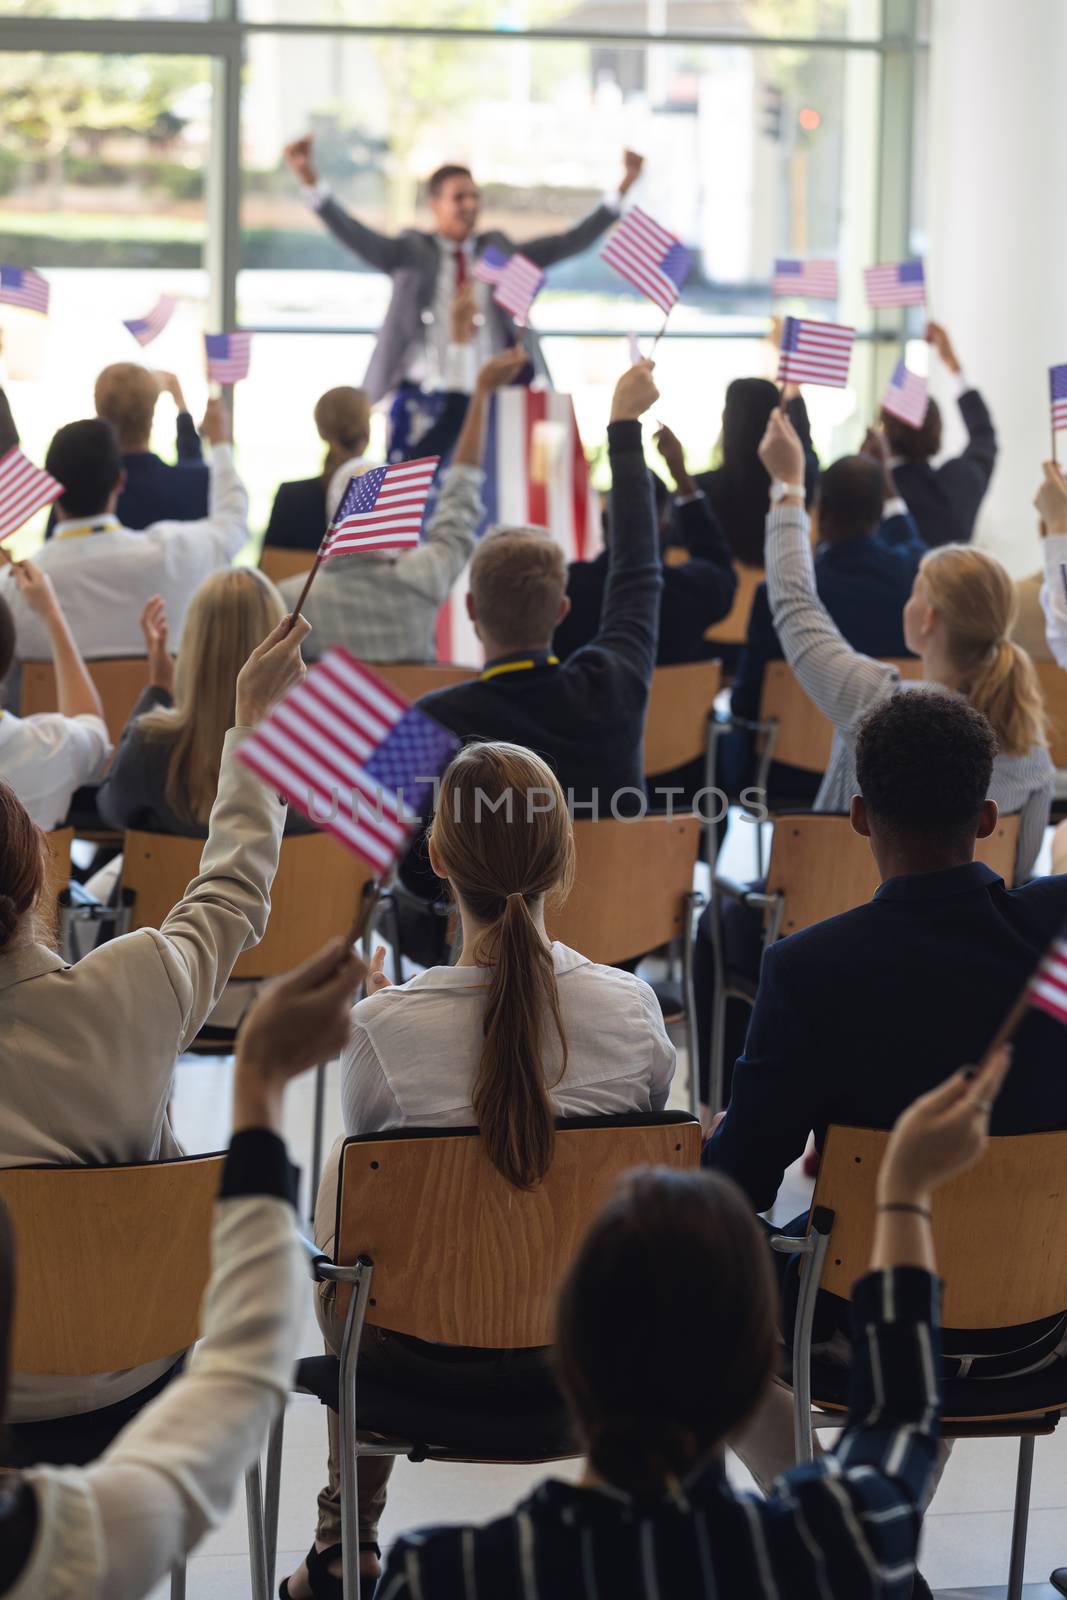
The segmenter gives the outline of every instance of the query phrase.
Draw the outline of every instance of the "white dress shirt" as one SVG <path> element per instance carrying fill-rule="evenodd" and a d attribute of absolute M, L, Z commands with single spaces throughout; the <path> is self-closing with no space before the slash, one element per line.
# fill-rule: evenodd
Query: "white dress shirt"
<path fill-rule="evenodd" d="M 487 968 L 436 966 L 401 985 L 381 990 L 353 1008 L 353 1036 L 342 1058 L 342 1111 L 347 1134 L 356 1135 L 404 1127 L 470 1126 L 478 1122 L 471 1101 L 482 1047 Z M 549 1024 L 545 1038 L 544 1078 L 556 1116 L 578 1116 L 657 1111 L 664 1109 L 675 1068 L 675 1049 L 668 1039 L 659 1002 L 645 981 L 619 969 L 595 964 L 557 941 L 552 951 L 568 1057 L 565 1075 L 559 1079 L 562 1057 L 554 1027 Z"/>
<path fill-rule="evenodd" d="M 246 491 L 235 470 L 230 445 L 217 445 L 212 450 L 209 514 L 205 519 L 156 523 L 141 532 L 124 529 L 115 517 L 107 515 L 58 522 L 52 538 L 36 555 L 35 562 L 51 579 L 74 638 L 84 659 L 146 655 L 139 617 L 150 597 L 159 593 L 165 601 L 172 650 L 178 647 L 186 609 L 199 584 L 218 568 L 230 564 L 248 536 Z M 48 631 L 27 605 L 7 568 L 0 577 L 0 592 L 14 613 L 18 660 L 51 659 Z"/>
<path fill-rule="evenodd" d="M 93 713 L 71 717 L 56 713 L 37 714 L 23 719 L 9 712 L 0 712 L 0 777 L 9 784 L 34 822 L 47 831 L 60 826 L 67 814 L 74 790 L 101 777 L 113 749 L 104 722 Z"/>

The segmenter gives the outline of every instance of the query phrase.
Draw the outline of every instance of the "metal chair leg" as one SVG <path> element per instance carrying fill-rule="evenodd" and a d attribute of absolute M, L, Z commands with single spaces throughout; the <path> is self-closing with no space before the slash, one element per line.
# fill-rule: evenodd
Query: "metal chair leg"
<path fill-rule="evenodd" d="M 286 1407 L 283 1402 L 272 1424 L 268 1437 L 264 1495 L 264 1535 L 266 1558 L 267 1591 L 270 1596 L 274 1593 L 275 1581 L 282 1456 Z"/>
<path fill-rule="evenodd" d="M 338 1431 L 339 1435 L 342 1542 L 343 1600 L 360 1600 L 357 1444 L 358 1438 L 356 1395 L 356 1379 L 358 1352 L 369 1297 L 373 1266 L 365 1256 L 358 1261 L 359 1275 L 354 1284 L 339 1356 L 340 1365 Z"/>
<path fill-rule="evenodd" d="M 328 1063 L 323 1062 L 315 1070 L 311 1166 L 311 1182 L 308 1212 L 309 1219 L 313 1223 L 322 1167 L 326 1078 Z"/>
<path fill-rule="evenodd" d="M 247 1521 L 252 1600 L 270 1600 L 267 1576 L 267 1560 L 264 1531 L 263 1492 L 260 1461 L 258 1457 L 245 1475 L 246 1516 Z"/>
<path fill-rule="evenodd" d="M 1021 1600 L 1022 1596 L 1035 1441 L 1033 1436 L 1020 1438 L 1007 1595 L 1007 1600 Z"/>
<path fill-rule="evenodd" d="M 186 1564 L 184 1560 L 173 1568 L 171 1573 L 170 1592 L 171 1600 L 185 1600 L 186 1594 Z"/>

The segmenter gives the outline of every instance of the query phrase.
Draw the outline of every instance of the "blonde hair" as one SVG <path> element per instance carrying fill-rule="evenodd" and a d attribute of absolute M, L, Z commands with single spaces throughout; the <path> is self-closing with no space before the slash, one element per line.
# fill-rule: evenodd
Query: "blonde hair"
<path fill-rule="evenodd" d="M 150 437 L 155 406 L 159 395 L 159 383 L 154 373 L 139 364 L 123 362 L 107 366 L 98 375 L 94 390 L 94 401 L 97 415 L 111 424 L 117 436 L 120 451 L 127 452 L 145 448 Z"/>
<path fill-rule="evenodd" d="M 567 589 L 567 566 L 561 546 L 541 528 L 496 528 L 483 538 L 472 559 L 469 578 L 470 592 L 478 619 L 499 644 L 513 648 L 538 645 L 550 640 L 558 622 L 560 605 Z"/>
<path fill-rule="evenodd" d="M 1038 679 L 1029 655 L 1009 638 L 1017 614 L 1016 589 L 1004 565 L 990 553 L 970 545 L 946 545 L 927 552 L 919 567 L 929 604 L 945 626 L 949 652 L 959 674 L 955 687 L 990 721 L 1002 753 L 1018 756 L 1047 743 L 1044 704 Z"/>
<path fill-rule="evenodd" d="M 279 590 L 257 568 L 225 568 L 209 576 L 197 589 L 187 609 L 175 671 L 173 708 L 156 708 L 138 719 L 138 727 L 150 737 L 171 741 L 165 796 L 173 812 L 186 821 L 206 825 L 217 791 L 224 735 L 234 723 L 236 678 L 252 651 L 287 613 Z"/>
<path fill-rule="evenodd" d="M 561 1079 L 566 1071 L 567 1051 L 551 949 L 544 942 L 534 920 L 534 902 L 548 894 L 559 904 L 570 890 L 574 867 L 573 831 L 561 788 L 548 766 L 529 750 L 509 743 L 469 744 L 455 757 L 443 777 L 430 837 L 440 864 L 463 903 L 486 930 L 473 954 L 476 964 L 492 968 L 483 1024 L 483 1041 L 472 1101 L 489 1158 L 508 1181 L 520 1189 L 532 1189 L 548 1171 L 554 1147 L 554 1116 L 544 1077 L 544 1052 L 550 1022 L 562 1047 Z"/>
<path fill-rule="evenodd" d="M 328 446 L 322 472 L 323 480 L 328 482 L 338 468 L 351 458 L 362 456 L 367 448 L 370 431 L 370 400 L 366 391 L 350 386 L 338 386 L 324 393 L 315 405 L 314 419 L 319 435 Z"/>

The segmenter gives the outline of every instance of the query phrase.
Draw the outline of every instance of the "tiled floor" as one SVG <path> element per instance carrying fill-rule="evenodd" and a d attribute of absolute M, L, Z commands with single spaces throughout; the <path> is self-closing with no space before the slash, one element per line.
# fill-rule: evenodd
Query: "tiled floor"
<path fill-rule="evenodd" d="M 1009 1440 L 963 1441 L 956 1446 L 926 1521 L 920 1565 L 931 1586 L 953 1600 L 963 1600 L 975 1587 L 1005 1584 L 1014 1489 L 1015 1443 Z M 385 1544 L 401 1530 L 429 1522 L 489 1518 L 506 1510 L 542 1477 L 544 1469 L 492 1466 L 413 1464 L 401 1460 L 396 1467 L 383 1533 Z M 311 1400 L 294 1399 L 287 1414 L 279 1535 L 278 1574 L 283 1577 L 307 1549 L 314 1530 L 315 1497 L 324 1475 L 325 1425 L 319 1406 Z M 1051 1568 L 1067 1562 L 1067 1427 L 1037 1444 L 1026 1574 L 1028 1600 L 1055 1593 L 1044 1586 Z M 178 1069 L 175 1099 L 177 1131 L 189 1151 L 223 1147 L 229 1124 L 231 1063 L 187 1058 Z M 188 1600 L 245 1600 L 249 1593 L 243 1501 L 239 1498 L 225 1524 L 206 1540 L 189 1565 Z M 290 1090 L 286 1121 L 293 1152 L 306 1171 L 312 1118 L 311 1081 L 305 1078 Z M 794 1170 L 778 1202 L 779 1221 L 804 1210 L 811 1186 Z M 726 869 L 737 875 L 751 873 L 751 838 L 733 839 Z M 330 1076 L 325 1148 L 340 1130 L 337 1067 Z M 309 1309 L 305 1350 L 309 1354 L 320 1349 L 315 1321 Z M 746 1482 L 745 1470 L 731 1457 L 730 1474 Z M 552 1469 L 562 1475 L 573 1475 L 578 1464 Z M 684 1091 L 684 1062 L 679 1065 L 679 1086 Z M 153 1600 L 164 1600 L 168 1588 L 162 1585 Z"/>

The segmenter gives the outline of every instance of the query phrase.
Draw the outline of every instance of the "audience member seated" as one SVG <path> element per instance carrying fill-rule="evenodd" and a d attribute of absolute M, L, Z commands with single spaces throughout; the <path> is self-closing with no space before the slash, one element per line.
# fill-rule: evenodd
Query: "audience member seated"
<path fill-rule="evenodd" d="M 177 663 L 170 655 L 165 605 L 159 596 L 150 600 L 142 617 L 151 680 L 131 714 L 109 772 L 96 797 L 100 816 L 109 826 L 205 837 L 219 782 L 226 735 L 234 723 L 237 680 L 242 667 L 257 645 L 287 616 L 277 588 L 256 568 L 238 567 L 219 570 L 204 581 L 190 602 Z M 311 831 L 312 825 L 294 809 L 287 810 L 286 832 Z"/>
<path fill-rule="evenodd" d="M 165 521 L 136 534 L 123 526 L 114 513 L 125 479 L 114 429 L 100 418 L 75 422 L 59 430 L 48 449 L 45 467 L 63 485 L 54 537 L 39 553 L 38 564 L 52 581 L 78 647 L 86 659 L 144 655 L 145 647 L 138 621 L 148 600 L 157 593 L 164 599 L 177 647 L 188 601 L 206 575 L 231 562 L 247 538 L 247 496 L 233 465 L 228 420 L 220 400 L 210 401 L 200 431 L 212 446 L 210 515 L 200 521 Z M 19 660 L 46 658 L 48 654 L 47 632 L 8 577 L 0 576 L 0 593 L 5 594 L 16 621 Z"/>
<path fill-rule="evenodd" d="M 849 645 L 871 656 L 899 658 L 907 654 L 901 617 L 925 548 L 904 503 L 897 495 L 884 436 L 871 431 L 865 439 L 863 454 L 841 458 L 823 473 L 818 488 L 818 544 L 814 566 L 819 599 Z M 771 617 L 765 582 L 756 591 L 730 702 L 733 715 L 748 720 L 758 719 L 765 666 L 784 656 Z M 751 734 L 738 730 L 720 738 L 723 787 L 736 794 L 751 780 L 754 744 Z M 768 786 L 772 796 L 787 796 L 795 802 L 812 801 L 822 775 L 774 762 Z"/>
<path fill-rule="evenodd" d="M 964 374 L 948 334 L 939 324 L 930 322 L 925 335 L 942 360 L 956 386 L 960 413 L 969 438 L 963 453 L 935 467 L 932 462 L 942 449 L 942 420 L 938 404 L 931 398 L 923 426 L 916 428 L 883 410 L 882 421 L 893 455 L 893 467 L 899 491 L 917 523 L 923 542 L 930 547 L 969 542 L 994 469 L 998 446 L 992 419 L 984 400 Z"/>
<path fill-rule="evenodd" d="M 704 638 L 705 630 L 730 612 L 737 584 L 730 552 L 713 512 L 687 472 L 683 448 L 670 429 L 660 426 L 655 442 L 671 473 L 675 486 L 674 497 L 657 506 L 661 546 L 680 555 L 679 561 L 664 560 L 656 665 L 664 666 L 709 659 L 716 651 Z M 553 648 L 563 661 L 598 635 L 610 560 L 607 547 L 593 559 L 569 564 L 566 589 L 571 608 L 554 633 Z M 610 517 L 604 520 L 606 544 L 611 542 Z"/>
<path fill-rule="evenodd" d="M 1044 479 L 1035 498 L 1035 506 L 1039 512 L 1045 577 L 1040 598 L 1045 617 L 1047 643 L 1051 654 L 1061 667 L 1067 668 L 1067 476 L 1055 460 L 1044 463 Z"/>
<path fill-rule="evenodd" d="M 508 744 L 474 744 L 459 752 L 444 776 L 428 844 L 433 871 L 448 884 L 462 920 L 463 948 L 458 965 L 432 968 L 396 989 L 377 976 L 375 993 L 355 1008 L 353 1039 L 342 1061 L 342 1101 L 346 1133 L 356 1135 L 407 1127 L 479 1127 L 489 1159 L 514 1187 L 529 1191 L 543 1178 L 553 1159 L 554 1117 L 657 1111 L 665 1107 L 676 1060 L 654 994 L 638 977 L 597 964 L 547 937 L 544 907 L 565 898 L 573 874 L 574 838 L 562 790 L 548 767 L 529 751 Z M 320 1495 L 315 1549 L 282 1590 L 292 1600 L 339 1594 L 341 1520 L 335 1420 L 331 1415 L 330 1482 Z M 455 1370 L 456 1355 L 371 1329 L 361 1350 L 361 1361 L 401 1386 L 408 1374 L 436 1359 Z M 377 1531 L 392 1460 L 362 1457 L 358 1464 L 361 1566 L 368 1576 L 377 1572 Z M 509 1357 L 503 1380 L 495 1352 L 461 1354 L 472 1395 L 484 1391 L 491 1370 L 495 1395 L 510 1382 L 526 1384 L 545 1370 L 540 1350 Z M 316 1210 L 316 1241 L 329 1251 L 335 1226 L 339 1142 L 327 1164 Z M 320 1319 L 329 1349 L 337 1352 L 344 1326 L 329 1292 L 320 1298 Z"/>
<path fill-rule="evenodd" d="M 105 368 L 97 379 L 94 397 L 97 416 L 112 424 L 117 438 L 126 479 L 114 511 L 123 527 L 140 531 L 160 522 L 204 520 L 209 514 L 210 472 L 202 458 L 201 441 L 176 374 L 152 371 L 135 363 L 118 363 Z M 168 465 L 149 449 L 156 400 L 164 392 L 173 398 L 176 408 L 176 465 Z"/>
<path fill-rule="evenodd" d="M 928 1211 L 930 1195 L 940 1184 L 976 1163 L 985 1149 L 989 1110 L 1006 1064 L 1001 1055 L 976 1077 L 960 1072 L 901 1118 L 883 1163 L 869 1273 L 853 1288 L 851 1401 L 848 1420 L 832 1454 L 786 1472 L 764 1501 L 732 1489 L 722 1457 L 772 1384 L 775 1308 L 766 1248 L 731 1183 L 697 1174 L 645 1168 L 626 1179 L 593 1224 L 559 1292 L 555 1364 L 588 1457 L 579 1483 L 548 1480 L 510 1515 L 483 1527 L 432 1527 L 396 1541 L 380 1591 L 391 1600 L 475 1600 L 475 1595 L 627 1600 L 820 1595 L 825 1600 L 887 1600 L 909 1594 L 921 1517 L 937 1449 L 939 1288 Z"/>
<path fill-rule="evenodd" d="M 327 490 L 335 473 L 346 464 L 354 474 L 356 463 L 364 463 L 370 432 L 370 401 L 364 390 L 349 386 L 339 386 L 326 391 L 317 402 L 314 411 L 315 427 L 328 448 L 321 473 L 311 478 L 281 483 L 276 493 L 262 548 L 275 547 L 317 551 L 327 526 Z"/>
<path fill-rule="evenodd" d="M 302 617 L 286 637 L 284 622 L 252 653 L 238 680 L 235 724 L 225 742 L 219 786 L 199 873 L 162 925 L 104 944 L 71 967 L 54 951 L 44 888 L 44 854 L 40 834 L 9 786 L 0 783 L 0 1019 L 8 1045 L 0 1065 L 0 1166 L 137 1162 L 181 1155 L 167 1112 L 174 1064 L 214 1007 L 240 952 L 263 937 L 285 815 L 282 801 L 235 758 L 241 739 L 303 675 L 299 646 L 309 630 Z M 181 1353 L 142 1368 L 79 1378 L 13 1375 L 7 1415 L 24 1461 L 51 1459 L 86 1462 L 170 1372 Z"/>
<path fill-rule="evenodd" d="M 310 651 L 316 659 L 333 645 L 344 645 L 368 662 L 432 662 L 435 658 L 435 626 L 438 613 L 471 556 L 482 512 L 479 492 L 485 415 L 493 391 L 514 381 L 527 359 L 520 346 L 491 359 L 479 373 L 453 460 L 419 546 L 399 553 L 369 554 L 355 552 L 335 557 L 323 566 L 307 599 L 305 612 L 315 631 Z M 334 474 L 327 495 L 327 515 L 331 520 L 352 476 L 369 469 L 359 460 L 344 463 Z M 286 605 L 298 602 L 306 579 L 298 575 L 279 586 Z"/>
<path fill-rule="evenodd" d="M 734 558 L 746 566 L 762 568 L 766 518 L 769 510 L 770 480 L 758 452 L 770 415 L 780 404 L 780 389 L 768 380 L 756 378 L 735 379 L 727 388 L 722 420 L 721 466 L 697 475 L 695 481 L 723 530 Z M 798 388 L 786 386 L 788 412 L 804 444 L 806 496 L 809 503 L 814 499 L 818 478 L 818 461 L 812 448 L 807 408 Z"/>
<path fill-rule="evenodd" d="M 241 1475 L 259 1456 L 271 1417 L 287 1396 L 305 1305 L 307 1268 L 294 1217 L 298 1177 L 282 1138 L 282 1099 L 287 1081 L 342 1048 L 349 1034 L 351 1001 L 364 969 L 337 941 L 273 987 L 246 1019 L 237 1049 L 232 1136 L 215 1211 L 211 1278 L 205 1300 L 202 1339 L 187 1371 L 118 1436 L 106 1459 L 82 1471 L 38 1465 L 7 1475 L 0 1505 L 0 1592 L 26 1600 L 54 1600 L 60 1596 L 116 1595 L 141 1600 L 224 1518 Z M 0 1281 L 2 1285 L 0 1393 L 6 1395 L 14 1302 L 17 1294 L 16 1245 L 7 1215 L 0 1207 Z"/>
<path fill-rule="evenodd" d="M 704 1163 L 737 1179 L 759 1212 L 772 1206 L 787 1167 L 802 1154 L 811 1130 L 821 1150 L 829 1124 L 888 1128 L 911 1099 L 942 1081 L 949 1058 L 980 1059 L 1067 916 L 1067 878 L 1047 878 L 1011 891 L 990 868 L 974 860 L 976 840 L 993 832 L 998 812 L 989 796 L 998 743 L 987 719 L 959 696 L 929 690 L 885 699 L 862 723 L 855 748 L 859 793 L 851 802 L 852 826 L 869 840 L 883 884 L 871 902 L 783 939 L 766 951 L 744 1053 L 735 1065 L 729 1108 L 704 1152 Z M 992 1118 L 997 1136 L 1067 1128 L 1062 1026 L 1045 1013 L 1031 1008 L 1015 1037 L 1013 1069 Z M 1067 1352 L 1067 1313 L 1043 1325 L 946 1336 L 946 1351 L 974 1358 L 969 1371 L 1006 1376 Z M 788 1426 L 780 1439 L 781 1457 L 764 1437 L 760 1481 L 771 1480 L 792 1444 Z M 842 1302 L 828 1296 L 820 1309 L 821 1338 L 846 1325 Z M 807 1218 L 798 1218 L 791 1230 L 803 1231 Z"/>
<path fill-rule="evenodd" d="M 1047 827 L 1055 777 L 1045 738 L 1043 703 L 1033 664 L 1010 638 L 1015 602 L 1014 585 L 998 559 L 975 547 L 951 546 L 930 551 L 922 559 L 903 617 L 905 643 L 922 662 L 922 682 L 901 680 L 898 668 L 851 649 L 819 600 L 801 488 L 804 450 L 789 420 L 779 411 L 773 413 L 761 451 L 769 472 L 782 487 L 782 498 L 767 520 L 767 586 L 773 621 L 789 665 L 813 701 L 836 729 L 828 768 L 815 799 L 816 810 L 846 811 L 856 788 L 854 752 L 857 728 L 866 713 L 896 694 L 933 686 L 959 694 L 988 717 L 998 742 L 988 795 L 1005 814 L 1020 814 L 1015 876 L 1019 883 L 1031 876 Z M 698 925 L 695 960 L 702 1083 L 707 1084 L 714 977 L 709 907 Z M 758 911 L 734 902 L 723 917 L 731 967 L 758 976 L 762 920 Z M 736 1003 L 729 1006 L 728 1060 L 740 1053 L 744 1030 Z"/>
<path fill-rule="evenodd" d="M 100 775 L 112 751 L 98 692 L 83 663 L 48 577 L 26 560 L 11 567 L 12 579 L 28 608 L 47 632 L 56 682 L 57 712 L 20 717 L 11 712 L 0 713 L 0 777 L 9 785 L 32 822 L 47 831 L 62 825 L 76 790 Z M 16 629 L 9 604 L 0 596 L 0 684 L 8 676 L 16 653 Z"/>

